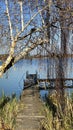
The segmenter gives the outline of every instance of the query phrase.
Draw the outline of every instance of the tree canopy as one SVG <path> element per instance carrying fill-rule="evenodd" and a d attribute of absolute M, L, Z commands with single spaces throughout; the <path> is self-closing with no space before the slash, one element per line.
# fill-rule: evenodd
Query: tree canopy
<path fill-rule="evenodd" d="M 8 55 L 7 59 L 4 62 L 0 67 L 0 76 L 2 76 L 4 72 L 8 69 L 15 63 L 27 55 L 45 55 L 53 56 L 53 54 L 58 55 L 56 54 L 62 55 L 70 53 L 71 55 L 73 48 L 73 43 L 72 45 L 73 37 L 73 1 L 71 0 L 27 0 L 2 0 L 0 2 L 0 49 L 1 47 L 0 52 L 3 52 L 3 49 Z"/>

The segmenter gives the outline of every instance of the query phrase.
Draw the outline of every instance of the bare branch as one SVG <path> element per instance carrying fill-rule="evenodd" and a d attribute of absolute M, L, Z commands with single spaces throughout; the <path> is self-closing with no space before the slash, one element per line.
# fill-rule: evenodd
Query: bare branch
<path fill-rule="evenodd" d="M 50 5 L 48 5 L 46 6 L 42 9 L 40 10 L 32 16 L 32 17 L 25 26 L 24 25 L 23 31 L 18 32 L 18 33 L 15 38 L 16 40 L 19 36 L 29 25 L 37 15 L 48 7 Z"/>
<path fill-rule="evenodd" d="M 32 44 L 31 47 L 28 47 L 24 48 L 24 50 L 15 57 L 14 62 L 15 63 L 19 60 L 24 57 L 32 50 L 39 45 L 43 44 L 44 42 L 44 44 L 48 42 L 48 40 L 46 39 L 43 40 L 39 39 L 38 42 Z"/>

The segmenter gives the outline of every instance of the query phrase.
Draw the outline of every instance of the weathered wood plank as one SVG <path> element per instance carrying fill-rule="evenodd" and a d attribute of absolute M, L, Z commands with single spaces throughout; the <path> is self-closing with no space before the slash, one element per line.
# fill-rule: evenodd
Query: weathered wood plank
<path fill-rule="evenodd" d="M 34 88 L 33 90 L 33 88 L 29 88 L 29 89 L 24 90 L 21 96 L 21 99 L 19 107 L 19 111 L 16 121 L 16 129 L 14 130 L 40 130 L 41 124 L 40 126 L 41 119 L 42 121 L 45 117 L 45 113 L 43 105 L 44 107 L 44 105 L 41 100 L 40 98 L 39 91 Z"/>

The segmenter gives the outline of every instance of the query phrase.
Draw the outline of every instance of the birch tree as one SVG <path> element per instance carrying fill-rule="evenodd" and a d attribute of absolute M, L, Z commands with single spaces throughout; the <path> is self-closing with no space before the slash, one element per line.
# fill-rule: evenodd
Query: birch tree
<path fill-rule="evenodd" d="M 25 0 L 17 0 L 13 1 L 5 0 L 1 0 L 0 3 L 1 8 L 0 12 L 1 14 L 0 19 L 1 17 L 0 26 L 0 35 L 1 47 L 4 46 L 8 47 L 9 50 L 7 51 L 9 54 L 9 55 L 6 60 L 0 67 L 0 76 L 2 76 L 5 71 L 9 68 L 15 63 L 19 60 L 24 57 L 33 50 L 37 47 L 39 48 L 39 53 L 41 50 L 45 50 L 48 55 L 49 53 L 49 56 L 56 56 L 59 54 L 60 57 L 62 53 L 67 52 L 69 40 L 69 29 L 72 32 L 73 15 L 72 10 L 73 5 L 72 0 L 65 0 L 61 1 L 57 0 L 34 0 L 29 1 Z M 60 46 L 58 50 L 57 48 L 61 39 L 61 41 Z M 2 44 L 3 40 L 5 43 L 6 44 Z M 9 40 L 4 40 L 6 39 L 8 39 Z M 3 16 L 2 14 L 3 12 Z"/>
<path fill-rule="evenodd" d="M 37 44 L 37 42 L 35 42 L 35 45 L 33 40 L 33 42 L 31 40 L 31 43 L 33 43 L 33 44 L 30 45 L 32 46 L 27 47 L 29 46 L 27 46 L 25 47 L 22 52 L 20 51 L 21 52 L 17 55 L 19 56 L 17 59 L 17 56 L 14 56 L 15 48 L 17 44 L 20 40 L 25 40 L 23 39 L 27 38 L 27 42 L 29 38 L 27 37 L 33 34 L 35 32 L 39 31 L 39 29 L 30 29 L 30 30 L 27 35 L 26 33 L 22 38 L 22 35 L 27 28 L 35 18 L 36 16 L 37 18 L 37 15 L 48 7 L 48 5 L 43 8 L 39 10 L 37 11 L 39 12 L 35 12 L 31 18 L 32 19 L 29 19 L 27 23 L 24 23 L 23 8 L 23 2 L 22 1 L 18 1 L 18 3 L 20 7 L 20 12 L 21 20 L 20 18 L 21 24 L 21 28 L 17 33 L 15 37 L 13 34 L 13 30 L 11 18 L 10 13 L 9 5 L 9 1 L 7 0 L 5 0 L 6 12 L 7 18 L 8 16 L 8 21 L 10 33 L 11 41 L 10 49 L 8 58 L 7 59 L 0 67 L 0 76 L 2 76 L 5 71 L 11 66 L 13 65 L 11 64 L 13 64 L 22 58 L 23 56 L 27 55 L 27 53 L 36 47 L 39 43 L 40 44 L 43 43 L 43 41 L 45 41 L 45 39 L 43 40 L 42 38 L 40 41 L 40 43 L 38 42 L 38 44 Z"/>

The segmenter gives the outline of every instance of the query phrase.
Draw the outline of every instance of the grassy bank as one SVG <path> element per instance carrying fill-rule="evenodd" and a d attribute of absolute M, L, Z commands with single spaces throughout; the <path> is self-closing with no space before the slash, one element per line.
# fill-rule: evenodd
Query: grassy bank
<path fill-rule="evenodd" d="M 51 95 L 49 95 L 46 99 L 46 104 L 45 109 L 46 115 L 46 119 L 41 122 L 42 126 L 41 130 L 73 130 L 73 95 L 72 93 L 71 97 L 69 97 L 65 95 L 65 107 L 63 112 L 62 109 L 57 97 L 57 94 L 55 93 Z"/>
<path fill-rule="evenodd" d="M 13 130 L 15 126 L 16 119 L 18 108 L 18 103 L 16 98 L 15 95 L 12 95 L 12 97 L 7 97 L 3 94 L 2 98 L 0 98 L 0 130 Z"/>

